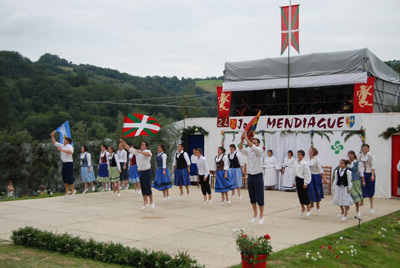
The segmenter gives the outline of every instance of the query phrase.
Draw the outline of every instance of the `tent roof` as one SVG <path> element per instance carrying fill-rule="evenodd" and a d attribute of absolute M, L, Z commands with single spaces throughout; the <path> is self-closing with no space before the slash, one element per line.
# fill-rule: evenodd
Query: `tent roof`
<path fill-rule="evenodd" d="M 400 84 L 400 79 L 398 74 L 377 57 L 367 48 L 348 51 L 321 53 L 315 53 L 304 55 L 290 57 L 290 77 L 308 77 L 341 74 L 351 74 L 368 72 L 380 79 L 396 84 Z M 225 82 L 233 82 L 257 80 L 264 80 L 286 78 L 288 69 L 287 57 L 280 57 L 278 58 L 270 58 L 255 60 L 236 62 L 226 62 L 224 76 Z"/>

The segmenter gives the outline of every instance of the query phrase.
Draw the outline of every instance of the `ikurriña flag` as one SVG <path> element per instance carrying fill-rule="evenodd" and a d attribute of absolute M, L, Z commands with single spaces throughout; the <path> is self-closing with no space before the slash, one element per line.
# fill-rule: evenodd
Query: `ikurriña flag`
<path fill-rule="evenodd" d="M 59 137 L 59 143 L 63 144 L 64 142 L 64 138 L 66 138 L 67 137 L 72 139 L 71 134 L 70 125 L 68 120 L 65 122 L 59 127 L 55 130 L 60 134 Z M 73 141 L 71 144 L 72 145 L 74 145 Z"/>
<path fill-rule="evenodd" d="M 284 53 L 289 44 L 298 52 L 299 52 L 299 5 L 292 5 L 290 6 L 282 6 L 281 9 L 281 55 Z"/>
<path fill-rule="evenodd" d="M 141 114 L 131 113 L 126 115 L 124 121 L 122 135 L 123 137 L 146 136 L 153 136 L 162 128 L 158 121 L 154 118 L 150 116 L 145 115 Z"/>

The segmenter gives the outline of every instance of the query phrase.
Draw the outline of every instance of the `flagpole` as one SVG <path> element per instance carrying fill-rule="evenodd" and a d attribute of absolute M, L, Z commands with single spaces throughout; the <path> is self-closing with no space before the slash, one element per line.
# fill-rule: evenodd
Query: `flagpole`
<path fill-rule="evenodd" d="M 288 31 L 288 65 L 287 84 L 287 115 L 291 114 L 290 113 L 290 56 L 291 38 L 291 22 L 292 24 L 291 17 L 291 0 L 289 0 L 289 6 Z"/>

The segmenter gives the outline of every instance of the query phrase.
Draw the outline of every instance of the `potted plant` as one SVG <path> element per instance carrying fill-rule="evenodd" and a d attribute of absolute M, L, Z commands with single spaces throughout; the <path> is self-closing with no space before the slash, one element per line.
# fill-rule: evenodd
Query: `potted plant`
<path fill-rule="evenodd" d="M 244 268 L 259 268 L 266 267 L 267 261 L 268 256 L 272 253 L 272 247 L 270 241 L 271 237 L 267 234 L 259 237 L 249 236 L 242 230 L 239 231 L 236 238 L 237 249 L 241 252 L 242 266 Z"/>

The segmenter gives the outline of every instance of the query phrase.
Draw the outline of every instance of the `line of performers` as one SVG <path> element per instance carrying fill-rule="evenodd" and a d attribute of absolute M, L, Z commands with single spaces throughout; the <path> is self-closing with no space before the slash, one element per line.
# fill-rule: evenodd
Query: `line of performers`
<path fill-rule="evenodd" d="M 121 138 L 118 152 L 114 148 L 101 145 L 98 174 L 97 180 L 103 184 L 103 191 L 112 191 L 120 196 L 120 189 L 128 189 L 130 183 L 134 185 L 135 191 L 143 196 L 143 205 L 141 209 L 155 206 L 152 194 L 152 187 L 163 192 L 163 201 L 170 200 L 169 191 L 172 185 L 169 171 L 167 167 L 167 157 L 164 145 L 159 145 L 156 160 L 156 174 L 152 184 L 151 158 L 152 154 L 146 141 L 142 142 L 139 149 L 129 145 Z M 263 213 L 264 199 L 264 189 L 271 177 L 272 171 L 278 165 L 270 150 L 265 154 L 257 138 L 248 139 L 247 134 L 243 132 L 238 152 L 234 143 L 229 146 L 230 153 L 225 154 L 225 147 L 219 147 L 217 155 L 214 160 L 215 179 L 215 192 L 221 193 L 221 200 L 220 205 L 231 204 L 229 192 L 237 189 L 239 199 L 242 199 L 240 192 L 242 185 L 244 172 L 248 174 L 248 191 L 254 214 L 251 222 L 257 221 L 262 224 L 265 218 Z M 364 144 L 358 161 L 354 151 L 348 151 L 348 159 L 341 160 L 337 169 L 334 174 L 334 203 L 341 207 L 341 212 L 337 215 L 346 220 L 350 206 L 355 202 L 357 215 L 361 217 L 360 208 L 363 204 L 363 198 L 370 198 L 371 213 L 374 213 L 373 198 L 375 190 L 375 160 L 373 155 L 369 153 L 369 146 Z M 309 151 L 309 161 L 304 160 L 305 153 L 302 149 L 297 152 L 297 161 L 289 150 L 282 167 L 284 189 L 290 190 L 296 188 L 301 206 L 300 216 L 304 213 L 309 216 L 314 205 L 320 213 L 320 202 L 324 197 L 322 180 L 325 180 L 317 149 L 312 147 Z M 188 198 L 190 198 L 189 185 L 191 184 L 190 175 L 198 177 L 204 199 L 203 206 L 213 202 L 210 183 L 210 172 L 208 161 L 204 156 L 201 148 L 194 149 L 191 160 L 180 143 L 173 160 L 173 173 L 175 177 L 174 184 L 180 188 L 180 199 L 184 198 L 184 188 Z M 61 153 L 62 167 L 62 175 L 65 186 L 66 196 L 76 194 L 73 182 L 73 148 L 70 138 L 64 138 L 64 144 L 56 143 L 54 131 L 51 135 L 53 143 Z M 91 162 L 91 155 L 87 150 L 87 146 L 82 146 L 80 155 L 81 171 L 81 176 L 85 186 L 84 194 L 90 189 L 95 192 L 94 184 L 96 180 Z M 243 168 L 247 162 L 247 173 Z M 247 143 L 246 148 L 243 141 Z"/>

